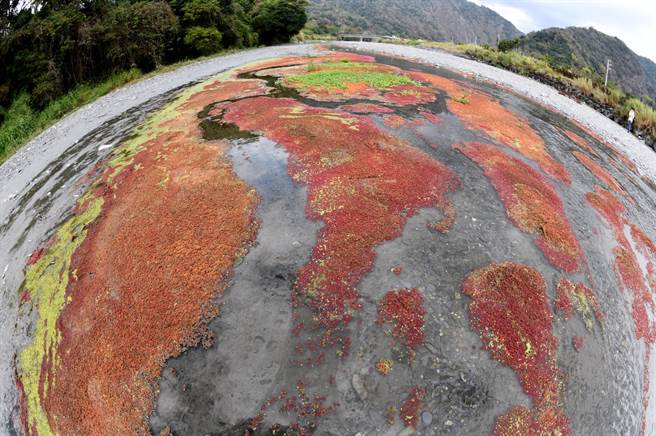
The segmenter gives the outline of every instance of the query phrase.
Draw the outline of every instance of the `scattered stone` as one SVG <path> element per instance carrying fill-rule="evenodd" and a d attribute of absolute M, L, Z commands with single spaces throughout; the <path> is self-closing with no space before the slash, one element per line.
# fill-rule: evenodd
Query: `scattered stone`
<path fill-rule="evenodd" d="M 444 425 L 448 427 L 453 426 L 453 422 L 450 420 L 448 420 L 444 422 Z"/>
<path fill-rule="evenodd" d="M 367 396 L 369 396 L 361 376 L 357 374 L 354 374 L 352 378 L 352 386 L 356 393 L 359 399 L 362 401 L 366 400 Z"/>
<path fill-rule="evenodd" d="M 421 419 L 423 424 L 427 426 L 431 424 L 432 422 L 432 415 L 430 412 L 424 411 L 421 415 Z"/>

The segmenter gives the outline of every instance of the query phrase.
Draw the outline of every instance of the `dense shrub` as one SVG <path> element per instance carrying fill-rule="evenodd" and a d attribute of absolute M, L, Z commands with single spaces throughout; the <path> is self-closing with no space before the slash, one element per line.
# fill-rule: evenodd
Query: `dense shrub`
<path fill-rule="evenodd" d="M 507 52 L 512 50 L 517 47 L 520 43 L 520 38 L 514 38 L 512 39 L 508 39 L 500 40 L 498 43 L 498 49 L 503 52 Z"/>
<path fill-rule="evenodd" d="M 217 52 L 221 47 L 221 42 L 222 34 L 214 27 L 209 27 L 195 26 L 187 29 L 184 38 L 184 43 L 192 50 L 201 55 L 208 55 Z"/>
<path fill-rule="evenodd" d="M 285 43 L 290 41 L 291 37 L 297 34 L 303 27 L 307 20 L 305 9 L 307 5 L 307 0 L 263 0 L 254 6 L 252 18 L 253 29 L 258 33 L 260 42 L 264 44 Z"/>
<path fill-rule="evenodd" d="M 107 18 L 96 27 L 95 32 L 101 33 L 107 48 L 107 60 L 113 71 L 117 71 L 136 66 L 145 71 L 149 71 L 162 63 L 167 44 L 178 32 L 178 20 L 168 4 L 163 2 L 142 1 L 134 4 L 124 3 L 112 9 Z"/>

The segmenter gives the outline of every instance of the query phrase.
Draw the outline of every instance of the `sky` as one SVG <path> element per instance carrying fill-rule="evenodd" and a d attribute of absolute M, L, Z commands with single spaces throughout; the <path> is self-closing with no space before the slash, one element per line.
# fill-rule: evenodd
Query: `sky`
<path fill-rule="evenodd" d="M 485 6 L 495 11 L 511 22 L 524 33 L 549 27 L 593 27 L 602 32 L 619 38 L 625 42 L 631 50 L 656 62 L 656 0 L 470 0 L 477 4 Z"/>

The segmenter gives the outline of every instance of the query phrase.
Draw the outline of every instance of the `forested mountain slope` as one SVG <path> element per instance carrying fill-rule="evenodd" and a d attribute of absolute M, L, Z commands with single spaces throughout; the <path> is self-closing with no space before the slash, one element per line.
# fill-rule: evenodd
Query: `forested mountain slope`
<path fill-rule="evenodd" d="M 308 11 L 310 18 L 318 31 L 325 33 L 363 32 L 384 35 L 393 35 L 410 38 L 420 38 L 438 41 L 475 42 L 482 44 L 495 44 L 498 37 L 505 39 L 521 35 L 520 31 L 511 23 L 492 10 L 465 0 L 311 0 Z"/>
<path fill-rule="evenodd" d="M 610 80 L 617 83 L 622 89 L 637 95 L 648 95 L 656 99 L 656 64 L 647 58 L 641 57 L 628 48 L 624 42 L 617 38 L 610 36 L 591 28 L 567 27 L 569 28 L 552 28 L 530 33 L 522 38 L 518 48 L 523 52 L 539 56 L 548 56 L 552 63 L 561 66 L 571 66 L 579 68 L 588 67 L 600 75 L 604 75 L 607 60 L 611 59 L 612 65 Z"/>

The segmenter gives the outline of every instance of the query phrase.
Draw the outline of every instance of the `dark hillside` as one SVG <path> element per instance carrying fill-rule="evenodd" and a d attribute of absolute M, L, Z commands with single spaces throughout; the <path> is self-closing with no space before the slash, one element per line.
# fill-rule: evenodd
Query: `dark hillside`
<path fill-rule="evenodd" d="M 392 35 L 408 38 L 420 38 L 438 41 L 475 42 L 482 44 L 496 44 L 497 38 L 506 39 L 521 35 L 520 31 L 511 23 L 492 10 L 464 0 L 311 0 L 308 12 L 312 23 L 319 32 L 326 33 L 364 32 L 373 34 Z"/>
<path fill-rule="evenodd" d="M 656 65 L 648 59 L 639 56 L 628 48 L 624 42 L 617 38 L 607 35 L 592 28 L 584 28 L 571 27 L 567 28 L 552 28 L 530 33 L 521 39 L 520 50 L 526 53 L 539 56 L 548 56 L 551 63 L 560 66 L 581 68 L 588 67 L 600 76 L 604 76 L 606 62 L 609 58 L 613 65 L 609 79 L 618 84 L 622 89 L 636 95 L 650 95 L 652 99 L 656 97 Z"/>

